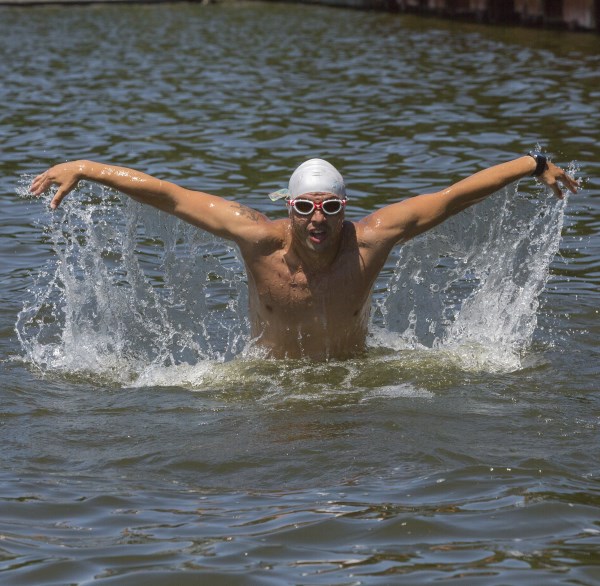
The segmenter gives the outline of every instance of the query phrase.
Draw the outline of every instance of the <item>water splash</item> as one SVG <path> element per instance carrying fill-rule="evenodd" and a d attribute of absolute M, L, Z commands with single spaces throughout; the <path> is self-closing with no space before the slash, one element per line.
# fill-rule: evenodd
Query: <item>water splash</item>
<path fill-rule="evenodd" d="M 241 351 L 247 339 L 247 322 L 244 318 L 247 294 L 241 263 L 235 250 L 221 241 L 173 218 L 94 185 L 87 185 L 41 223 L 47 222 L 45 233 L 55 256 L 37 276 L 16 324 L 17 335 L 29 361 L 43 371 L 87 372 L 101 374 L 124 383 L 133 381 L 149 369 L 199 361 L 223 361 Z"/>
<path fill-rule="evenodd" d="M 249 345 L 246 286 L 242 263 L 235 247 L 163 213 L 141 205 L 97 185 L 82 184 L 76 197 L 67 198 L 58 212 L 45 214 L 40 220 L 54 256 L 37 275 L 15 326 L 27 360 L 42 371 L 98 376 L 127 385 L 211 384 L 234 373 L 239 386 L 247 379 L 253 388 L 267 377 L 269 389 L 280 388 L 282 368 L 250 373 L 238 363 L 257 364 L 257 350 Z M 548 278 L 550 264 L 559 247 L 565 204 L 545 194 L 539 197 L 520 194 L 515 184 L 401 248 L 384 294 L 376 296 L 370 342 L 374 348 L 358 370 L 379 371 L 409 350 L 425 364 L 452 364 L 468 370 L 505 371 L 520 369 L 537 324 L 538 299 Z M 342 381 L 333 376 L 340 363 L 327 366 L 333 384 L 348 389 L 365 384 L 352 374 L 357 366 L 348 364 Z M 238 355 L 243 358 L 225 372 L 220 364 Z M 379 386 L 393 388 L 399 381 L 388 377 Z M 306 364 L 296 366 L 306 375 Z"/>
<path fill-rule="evenodd" d="M 530 346 L 536 326 L 540 295 L 549 277 L 550 265 L 559 247 L 566 203 L 540 191 L 535 197 L 518 193 L 518 184 L 513 184 L 479 205 L 460 214 L 433 231 L 402 248 L 389 287 L 389 293 L 377 304 L 385 329 L 374 331 L 374 343 L 402 348 L 408 346 L 428 348 L 459 361 L 464 368 L 491 371 L 510 371 L 522 368 L 524 355 Z"/>

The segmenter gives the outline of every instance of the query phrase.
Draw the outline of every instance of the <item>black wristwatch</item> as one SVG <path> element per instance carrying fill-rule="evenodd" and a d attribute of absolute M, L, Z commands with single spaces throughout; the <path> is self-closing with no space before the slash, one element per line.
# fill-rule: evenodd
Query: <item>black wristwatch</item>
<path fill-rule="evenodd" d="M 542 175 L 545 170 L 547 166 L 547 157 L 542 153 L 538 151 L 531 151 L 527 154 L 535 160 L 536 164 L 536 168 L 531 175 L 536 177 Z"/>

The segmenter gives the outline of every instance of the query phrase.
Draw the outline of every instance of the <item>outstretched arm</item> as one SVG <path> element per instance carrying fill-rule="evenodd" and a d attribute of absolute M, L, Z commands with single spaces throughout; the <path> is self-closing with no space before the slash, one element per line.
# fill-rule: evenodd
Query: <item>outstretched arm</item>
<path fill-rule="evenodd" d="M 250 208 L 214 195 L 189 190 L 138 171 L 128 168 L 88 161 L 75 161 L 54 166 L 38 176 L 33 180 L 30 190 L 33 195 L 39 196 L 53 184 L 59 185 L 50 205 L 52 209 L 56 209 L 69 192 L 75 188 L 80 180 L 93 181 L 117 190 L 142 203 L 147 204 L 174 215 L 213 234 L 236 241 L 242 242 L 256 236 L 256 229 L 267 225 L 270 221 L 262 214 Z"/>
<path fill-rule="evenodd" d="M 527 155 L 514 160 L 491 167 L 468 177 L 437 193 L 420 195 L 385 207 L 366 217 L 361 223 L 363 227 L 366 240 L 385 242 L 390 245 L 412 238 L 432 228 L 452 216 L 489 196 L 509 184 L 536 171 L 536 160 L 531 156 Z M 577 182 L 554 164 L 548 161 L 542 174 L 537 177 L 541 182 L 550 187 L 558 198 L 563 198 L 563 192 L 559 184 L 573 192 L 578 188 Z"/>

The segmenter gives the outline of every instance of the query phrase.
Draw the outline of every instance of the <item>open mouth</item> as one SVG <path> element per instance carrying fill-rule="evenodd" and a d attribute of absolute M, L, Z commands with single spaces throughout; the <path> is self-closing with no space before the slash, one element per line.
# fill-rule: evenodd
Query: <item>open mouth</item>
<path fill-rule="evenodd" d="M 320 243 L 324 241 L 326 239 L 327 235 L 327 231 L 323 229 L 314 229 L 309 231 L 309 239 L 314 243 Z"/>

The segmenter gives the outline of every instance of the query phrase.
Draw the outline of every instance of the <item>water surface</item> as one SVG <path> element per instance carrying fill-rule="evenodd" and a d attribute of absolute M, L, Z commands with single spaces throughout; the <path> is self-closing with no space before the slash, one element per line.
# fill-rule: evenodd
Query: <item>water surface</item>
<path fill-rule="evenodd" d="M 598 321 L 600 270 L 598 163 L 600 53 L 598 36 L 473 25 L 384 14 L 252 3 L 214 6 L 180 5 L 0 8 L 2 170 L 3 206 L 0 215 L 0 294 L 1 408 L 0 581 L 4 584 L 421 584 L 440 580 L 458 584 L 596 584 L 600 576 Z M 284 185 L 296 164 L 314 155 L 330 159 L 345 175 L 351 199 L 347 215 L 354 220 L 389 202 L 442 187 L 464 175 L 527 151 L 538 143 L 584 181 L 582 193 L 559 203 L 528 178 L 392 254 L 375 288 L 369 354 L 348 362 L 263 361 L 248 346 L 245 279 L 236 249 L 106 190 L 86 184 L 55 213 L 24 195 L 30 177 L 56 162 L 84 157 L 132 166 L 182 184 L 235 199 L 277 218 L 286 212 L 265 195 Z"/>

